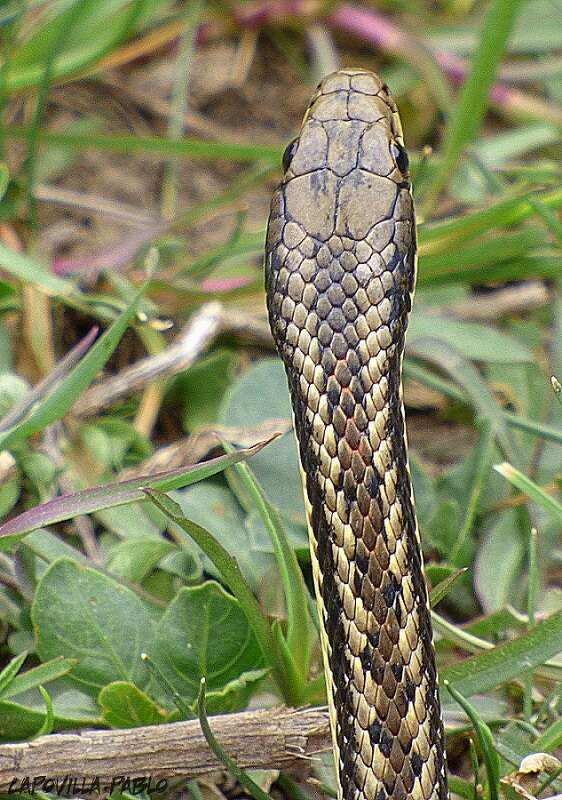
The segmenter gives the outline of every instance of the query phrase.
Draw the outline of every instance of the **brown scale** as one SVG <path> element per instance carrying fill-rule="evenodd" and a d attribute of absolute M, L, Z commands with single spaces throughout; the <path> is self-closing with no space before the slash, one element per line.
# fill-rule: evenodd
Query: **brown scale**
<path fill-rule="evenodd" d="M 344 800 L 443 800 L 447 797 L 443 727 L 441 720 L 429 613 L 407 462 L 400 372 L 405 333 L 415 281 L 415 225 L 407 162 L 397 110 L 387 88 L 374 74 L 360 70 L 344 70 L 327 77 L 320 85 L 306 113 L 298 139 L 288 147 L 284 160 L 285 176 L 272 201 L 266 249 L 266 291 L 272 332 L 287 372 L 302 463 L 315 585 L 320 619 L 340 798 Z"/>

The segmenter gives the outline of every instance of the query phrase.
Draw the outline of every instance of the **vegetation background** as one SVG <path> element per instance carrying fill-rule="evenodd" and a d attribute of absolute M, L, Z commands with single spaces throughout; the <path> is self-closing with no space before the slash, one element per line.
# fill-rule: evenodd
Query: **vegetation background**
<path fill-rule="evenodd" d="M 284 376 L 274 353 L 264 313 L 262 253 L 269 198 L 281 171 L 281 157 L 321 76 L 343 64 L 381 72 L 398 100 L 410 153 L 419 221 L 419 279 L 405 362 L 405 392 L 415 493 L 432 598 L 453 793 L 462 797 L 546 797 L 561 791 L 562 701 L 561 481 L 562 411 L 557 375 L 562 378 L 561 248 L 562 4 L 559 0 L 353 0 L 239 0 L 9 0 L 0 5 L 0 617 L 1 623 L 0 740 L 16 741 L 67 729 L 158 724 L 197 714 L 200 679 L 206 677 L 206 706 L 213 714 L 258 705 L 325 702 L 297 457 L 289 431 L 290 416 Z M 334 787 L 328 758 L 290 776 L 271 772 L 264 780 L 273 793 L 300 798 Z M 189 784 L 194 797 L 240 790 Z M 545 752 L 525 775 L 519 769 L 523 757 Z"/>

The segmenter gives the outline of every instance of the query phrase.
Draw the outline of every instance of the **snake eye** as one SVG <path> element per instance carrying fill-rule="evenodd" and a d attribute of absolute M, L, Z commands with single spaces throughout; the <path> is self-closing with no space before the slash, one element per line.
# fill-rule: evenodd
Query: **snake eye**
<path fill-rule="evenodd" d="M 283 168 L 285 172 L 289 169 L 292 160 L 296 151 L 298 144 L 298 138 L 294 138 L 287 146 L 283 154 L 282 161 Z"/>
<path fill-rule="evenodd" d="M 392 142 L 390 146 L 391 153 L 395 160 L 397 166 L 399 170 L 402 174 L 407 174 L 409 167 L 409 159 L 406 151 L 404 147 L 400 144 L 396 142 Z"/>

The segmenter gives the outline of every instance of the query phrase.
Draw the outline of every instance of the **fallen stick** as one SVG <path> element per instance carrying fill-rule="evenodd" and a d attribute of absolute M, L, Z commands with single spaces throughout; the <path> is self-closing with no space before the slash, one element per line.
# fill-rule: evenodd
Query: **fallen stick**
<path fill-rule="evenodd" d="M 119 730 L 92 730 L 43 736 L 33 741 L 0 745 L 0 792 L 21 787 L 23 780 L 44 776 L 49 779 L 62 781 L 65 777 L 83 784 L 98 780 L 103 789 L 119 778 L 191 778 L 214 772 L 223 768 L 209 749 L 197 720 L 163 725 Z M 210 721 L 215 735 L 226 752 L 244 769 L 261 768 L 285 769 L 331 747 L 328 717 L 326 709 L 310 709 L 296 710 L 283 707 L 210 717 Z"/>

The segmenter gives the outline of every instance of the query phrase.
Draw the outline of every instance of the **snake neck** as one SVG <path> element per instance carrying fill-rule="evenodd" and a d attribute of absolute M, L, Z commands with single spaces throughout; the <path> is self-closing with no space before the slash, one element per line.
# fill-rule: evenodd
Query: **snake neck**
<path fill-rule="evenodd" d="M 444 746 L 430 618 L 408 464 L 400 373 L 407 317 L 411 301 L 413 268 L 393 271 L 391 284 L 369 316 L 370 305 L 362 311 L 371 321 L 370 329 L 343 343 L 331 329 L 331 340 L 323 345 L 316 310 L 341 287 L 341 280 L 331 282 L 321 291 L 315 290 L 314 300 L 293 341 L 284 311 L 294 311 L 283 299 L 270 303 L 270 318 L 289 381 L 302 469 L 315 584 L 321 626 L 340 798 L 347 800 L 443 800 L 447 797 Z M 311 336 L 306 325 L 312 319 L 317 326 Z"/>
<path fill-rule="evenodd" d="M 405 333 L 415 281 L 415 222 L 397 110 L 384 84 L 368 72 L 347 69 L 323 81 L 308 110 L 283 181 L 272 201 L 266 249 L 266 291 L 271 329 L 288 377 L 302 469 L 314 576 L 320 621 L 340 799 L 352 800 L 443 800 L 447 797 L 444 746 L 431 627 L 408 465 L 400 375 Z"/>

